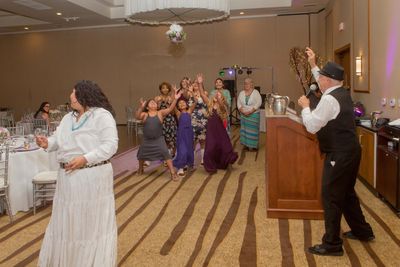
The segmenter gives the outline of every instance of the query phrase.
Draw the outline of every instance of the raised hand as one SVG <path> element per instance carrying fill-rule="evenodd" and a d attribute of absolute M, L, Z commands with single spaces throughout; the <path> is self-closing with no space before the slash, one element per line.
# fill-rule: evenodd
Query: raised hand
<path fill-rule="evenodd" d="M 204 80 L 203 74 L 199 73 L 198 75 L 197 73 L 196 79 L 199 84 L 202 84 Z"/>
<path fill-rule="evenodd" d="M 140 101 L 140 105 L 143 109 L 145 107 L 146 101 L 142 99 L 144 98 L 140 98 L 139 103 Z"/>
<path fill-rule="evenodd" d="M 176 85 L 173 85 L 172 87 L 174 91 L 174 97 L 176 100 L 180 98 L 182 94 L 182 92 L 177 89 Z"/>
<path fill-rule="evenodd" d="M 305 51 L 308 57 L 308 61 L 311 66 L 311 67 L 315 67 L 316 65 L 316 57 L 314 52 L 311 48 L 307 47 L 306 47 Z"/>

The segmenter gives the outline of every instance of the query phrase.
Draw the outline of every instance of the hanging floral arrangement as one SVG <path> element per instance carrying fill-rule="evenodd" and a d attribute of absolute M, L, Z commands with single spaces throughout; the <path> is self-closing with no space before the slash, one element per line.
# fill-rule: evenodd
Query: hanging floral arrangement
<path fill-rule="evenodd" d="M 291 49 L 290 48 L 289 57 L 290 59 L 289 64 L 290 68 L 294 71 L 303 89 L 303 93 L 306 94 L 307 91 L 312 82 L 313 77 L 310 66 L 308 62 L 308 58 L 306 53 L 305 52 L 305 48 L 295 47 Z M 316 64 L 319 66 L 323 65 L 322 64 L 322 60 L 320 56 L 316 53 Z"/>
<path fill-rule="evenodd" d="M 186 38 L 186 34 L 183 30 L 182 26 L 181 26 L 177 24 L 172 24 L 169 29 L 166 33 L 167 37 L 169 38 L 172 43 L 179 43 L 183 42 Z"/>

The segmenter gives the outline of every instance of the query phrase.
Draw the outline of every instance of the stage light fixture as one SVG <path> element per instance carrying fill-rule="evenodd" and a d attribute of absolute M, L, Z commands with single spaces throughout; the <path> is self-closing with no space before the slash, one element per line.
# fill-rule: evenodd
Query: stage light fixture
<path fill-rule="evenodd" d="M 251 75 L 252 74 L 252 70 L 251 69 L 247 69 L 246 73 L 248 74 L 246 75 Z"/>
<path fill-rule="evenodd" d="M 241 69 L 240 69 L 238 70 L 238 74 L 241 74 L 239 75 L 243 74 L 243 70 Z"/>
<path fill-rule="evenodd" d="M 233 75 L 233 70 L 231 69 L 229 69 L 228 73 L 229 75 Z"/>
<path fill-rule="evenodd" d="M 219 75 L 220 77 L 224 77 L 225 76 L 225 72 L 226 71 L 223 70 L 219 71 Z"/>

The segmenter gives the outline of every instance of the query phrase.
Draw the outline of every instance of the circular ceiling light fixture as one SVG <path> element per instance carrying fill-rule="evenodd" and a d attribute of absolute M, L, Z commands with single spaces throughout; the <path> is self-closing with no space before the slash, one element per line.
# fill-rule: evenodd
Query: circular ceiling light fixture
<path fill-rule="evenodd" d="M 176 24 L 189 24 L 210 22 L 227 18 L 230 13 L 230 0 L 224 0 L 166 0 L 162 1 L 154 0 L 125 0 L 125 12 L 126 20 L 131 23 L 137 23 L 151 25 L 167 25 L 175 23 Z"/>

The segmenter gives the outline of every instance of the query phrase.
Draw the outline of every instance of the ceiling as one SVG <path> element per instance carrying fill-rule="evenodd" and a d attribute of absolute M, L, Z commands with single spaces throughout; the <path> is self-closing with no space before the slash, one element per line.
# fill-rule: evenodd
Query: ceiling
<path fill-rule="evenodd" d="M 124 19 L 125 12 L 124 7 L 125 0 L 0 0 L 0 34 L 7 34 L 37 31 L 45 31 L 69 29 L 87 27 L 111 27 L 117 25 L 129 24 Z M 231 9 L 230 16 L 232 18 L 281 15 L 311 13 L 316 13 L 324 9 L 330 0 L 230 0 L 230 5 Z M 58 11 L 62 15 L 57 15 Z"/>

